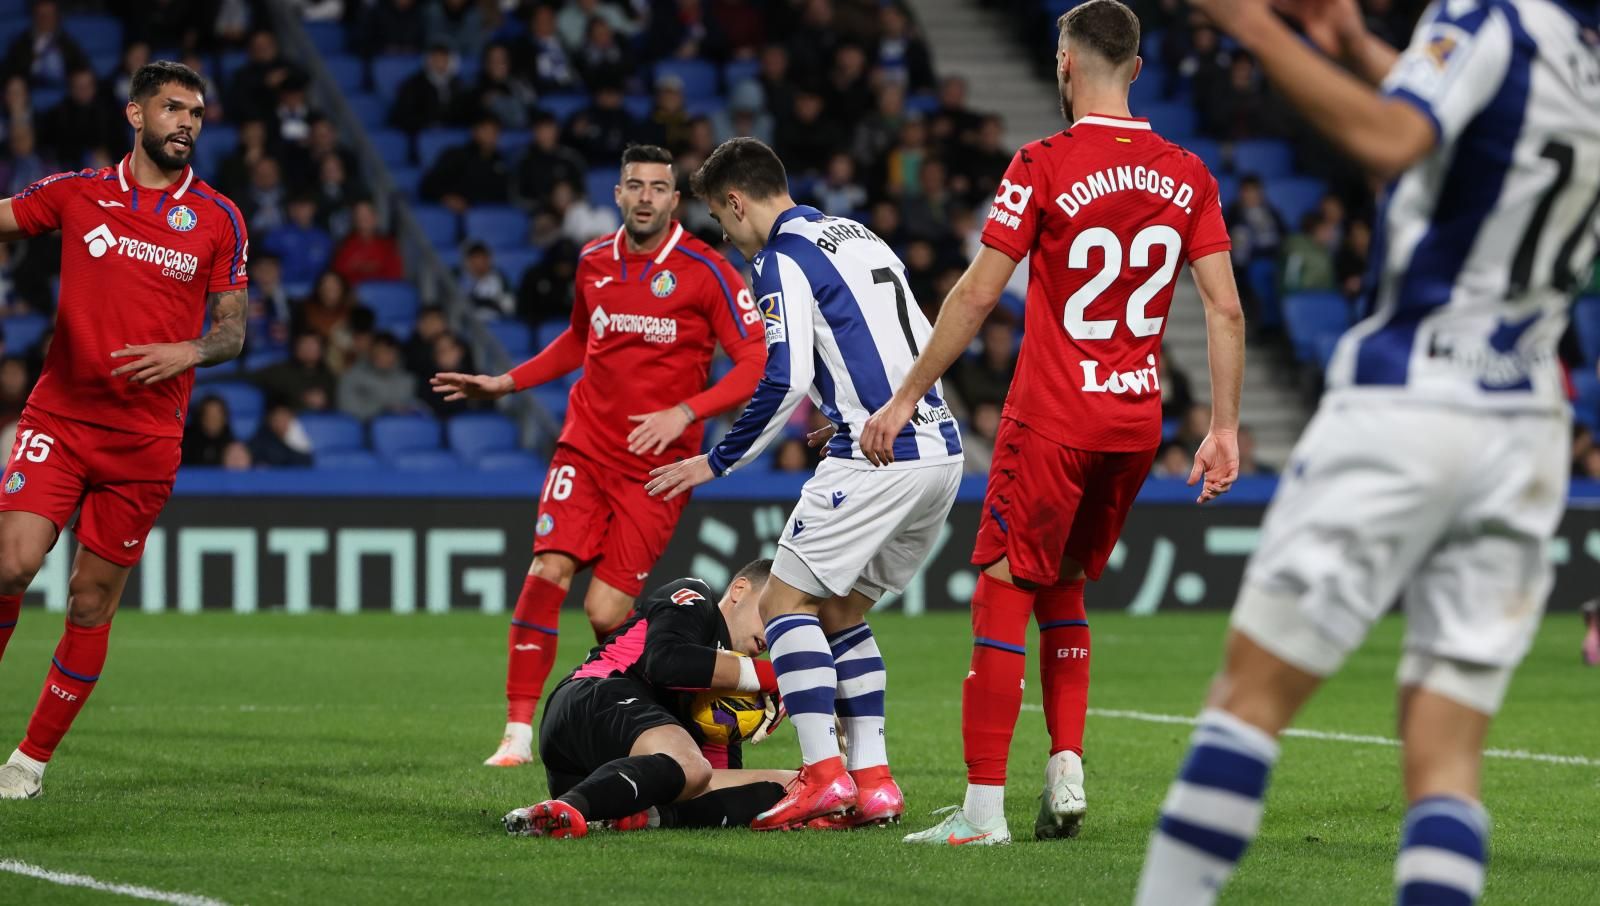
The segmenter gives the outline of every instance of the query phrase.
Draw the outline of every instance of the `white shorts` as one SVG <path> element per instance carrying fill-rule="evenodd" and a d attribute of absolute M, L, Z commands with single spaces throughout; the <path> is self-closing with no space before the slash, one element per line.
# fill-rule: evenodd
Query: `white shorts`
<path fill-rule="evenodd" d="M 906 468 L 860 469 L 825 458 L 807 483 L 784 531 L 772 572 L 791 586 L 818 597 L 843 596 L 856 589 L 872 600 L 903 590 L 930 555 L 954 501 L 964 471 L 960 460 Z"/>
<path fill-rule="evenodd" d="M 1546 548 L 1565 508 L 1569 473 L 1570 421 L 1555 415 L 1497 415 L 1416 404 L 1345 400 L 1326 401 L 1297 445 L 1265 519 L 1258 546 L 1247 569 L 1233 625 L 1282 659 L 1323 677 L 1334 673 L 1396 599 L 1402 602 L 1407 616 L 1406 651 L 1414 655 L 1485 667 L 1513 668 L 1528 651 L 1554 577 Z"/>

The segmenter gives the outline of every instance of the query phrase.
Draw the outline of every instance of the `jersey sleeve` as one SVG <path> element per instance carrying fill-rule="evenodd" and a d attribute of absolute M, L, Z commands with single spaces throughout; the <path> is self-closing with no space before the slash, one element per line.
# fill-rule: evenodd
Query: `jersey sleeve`
<path fill-rule="evenodd" d="M 1024 149 L 1017 152 L 1006 171 L 990 209 L 981 237 L 982 242 L 1019 262 L 1029 253 L 1039 233 L 1041 213 L 1032 201 L 1035 192 L 1029 157 Z"/>
<path fill-rule="evenodd" d="M 54 174 L 39 180 L 12 197 L 12 211 L 20 229 L 31 236 L 50 232 L 61 228 L 63 210 L 67 202 L 85 184 L 79 180 L 85 180 L 93 176 L 93 171 L 86 170 Z"/>
<path fill-rule="evenodd" d="M 685 579 L 670 584 L 653 593 L 643 610 L 647 621 L 646 637 L 640 666 L 647 680 L 654 685 L 683 690 L 703 690 L 709 688 L 714 674 L 717 655 L 717 601 L 706 584 L 698 579 Z"/>
<path fill-rule="evenodd" d="M 709 258 L 718 283 L 731 289 L 733 304 L 725 304 L 725 297 L 712 293 L 707 293 L 708 319 L 718 342 L 733 361 L 734 367 L 719 381 L 684 402 L 701 419 L 731 410 L 749 400 L 761 375 L 765 358 L 765 348 L 761 332 L 756 328 L 762 321 L 750 291 L 737 271 L 719 255 L 711 254 Z"/>
<path fill-rule="evenodd" d="M 1217 181 L 1202 164 L 1198 169 L 1203 188 L 1198 191 L 1187 244 L 1187 261 L 1191 263 L 1215 253 L 1229 251 L 1231 247 L 1231 240 L 1221 206 Z"/>
<path fill-rule="evenodd" d="M 1437 3 L 1419 23 L 1410 44 L 1381 85 L 1384 94 L 1415 106 L 1430 120 L 1440 145 L 1452 142 L 1489 103 L 1508 76 L 1513 55 L 1513 32 L 1504 12 L 1489 4 L 1469 4 L 1457 15 L 1451 13 L 1459 4 Z"/>
<path fill-rule="evenodd" d="M 771 248 L 756 258 L 756 302 L 763 321 L 767 352 L 765 370 L 748 405 L 725 437 L 710 453 L 707 461 L 715 475 L 725 475 L 757 458 L 782 430 L 814 379 L 814 342 L 813 325 L 816 303 L 809 281 L 795 260 Z"/>
<path fill-rule="evenodd" d="M 220 196 L 216 196 L 217 205 L 226 216 L 227 222 L 218 226 L 218 234 L 207 291 L 213 293 L 245 289 L 247 285 L 248 237 L 244 219 L 230 201 Z"/>

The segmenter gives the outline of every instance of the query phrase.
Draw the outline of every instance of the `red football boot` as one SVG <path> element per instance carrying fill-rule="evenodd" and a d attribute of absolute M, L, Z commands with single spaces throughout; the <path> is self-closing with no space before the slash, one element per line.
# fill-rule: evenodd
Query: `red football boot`
<path fill-rule="evenodd" d="M 856 806 L 846 813 L 829 815 L 813 819 L 806 824 L 807 828 L 826 830 L 850 829 L 867 826 L 882 826 L 899 822 L 904 812 L 904 798 L 888 767 L 883 765 L 850 772 L 850 776 L 857 788 Z"/>
<path fill-rule="evenodd" d="M 587 821 L 575 807 L 558 799 L 539 803 L 529 807 L 517 809 L 506 815 L 503 821 L 508 833 L 515 835 L 561 838 L 580 838 L 586 836 L 588 831 Z"/>
<path fill-rule="evenodd" d="M 786 787 L 786 795 L 773 807 L 757 816 L 751 825 L 752 830 L 761 831 L 798 829 L 814 818 L 846 812 L 856 804 L 856 786 L 844 767 L 844 760 L 840 755 L 801 768 L 797 777 Z"/>
<path fill-rule="evenodd" d="M 613 819 L 603 822 L 603 826 L 614 831 L 632 831 L 648 829 L 650 826 L 649 811 L 642 811 L 619 819 Z"/>

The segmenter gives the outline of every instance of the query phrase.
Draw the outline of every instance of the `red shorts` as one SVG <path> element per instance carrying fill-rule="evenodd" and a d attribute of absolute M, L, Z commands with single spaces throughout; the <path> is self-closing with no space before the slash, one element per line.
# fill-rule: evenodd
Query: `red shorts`
<path fill-rule="evenodd" d="M 74 532 L 80 544 L 103 559 L 123 567 L 132 567 L 142 556 L 145 539 L 170 496 L 181 457 L 180 439 L 121 431 L 66 418 L 28 406 L 18 422 L 16 439 L 0 490 L 0 511 L 29 512 L 49 519 L 60 533 L 75 510 L 81 509 Z"/>
<path fill-rule="evenodd" d="M 601 465 L 570 446 L 559 443 L 546 475 L 537 521 L 533 553 L 556 552 L 570 555 L 582 565 L 594 564 L 596 577 L 633 597 L 641 593 L 644 582 L 670 540 L 689 497 L 688 493 L 668 501 L 646 495 L 644 481 L 617 475 L 614 469 Z"/>
<path fill-rule="evenodd" d="M 1095 452 L 1059 445 L 1013 419 L 1004 418 L 998 431 L 972 562 L 980 568 L 1006 558 L 1013 576 L 1042 585 L 1056 585 L 1064 556 L 1080 564 L 1089 578 L 1098 580 L 1117 541 L 1135 497 L 1150 472 L 1157 451 L 1123 452 Z"/>

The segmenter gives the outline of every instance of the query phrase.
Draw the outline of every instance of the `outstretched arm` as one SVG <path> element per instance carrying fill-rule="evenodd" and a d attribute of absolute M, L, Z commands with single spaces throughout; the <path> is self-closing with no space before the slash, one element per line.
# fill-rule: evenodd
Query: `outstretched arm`
<path fill-rule="evenodd" d="M 1360 79 L 1375 86 L 1382 82 L 1399 58 L 1399 51 L 1366 29 L 1357 0 L 1273 0 L 1278 9 L 1299 22 L 1307 37 L 1328 56 L 1341 59 Z"/>
<path fill-rule="evenodd" d="M 1238 435 L 1245 354 L 1245 325 L 1229 252 L 1223 251 L 1193 261 L 1191 266 L 1205 311 L 1209 364 L 1212 389 L 1212 418 L 1210 431 L 1197 452 L 1188 482 L 1191 486 L 1204 477 L 1204 484 L 1198 502 L 1205 503 L 1225 493 L 1237 478 L 1239 468 Z"/>

